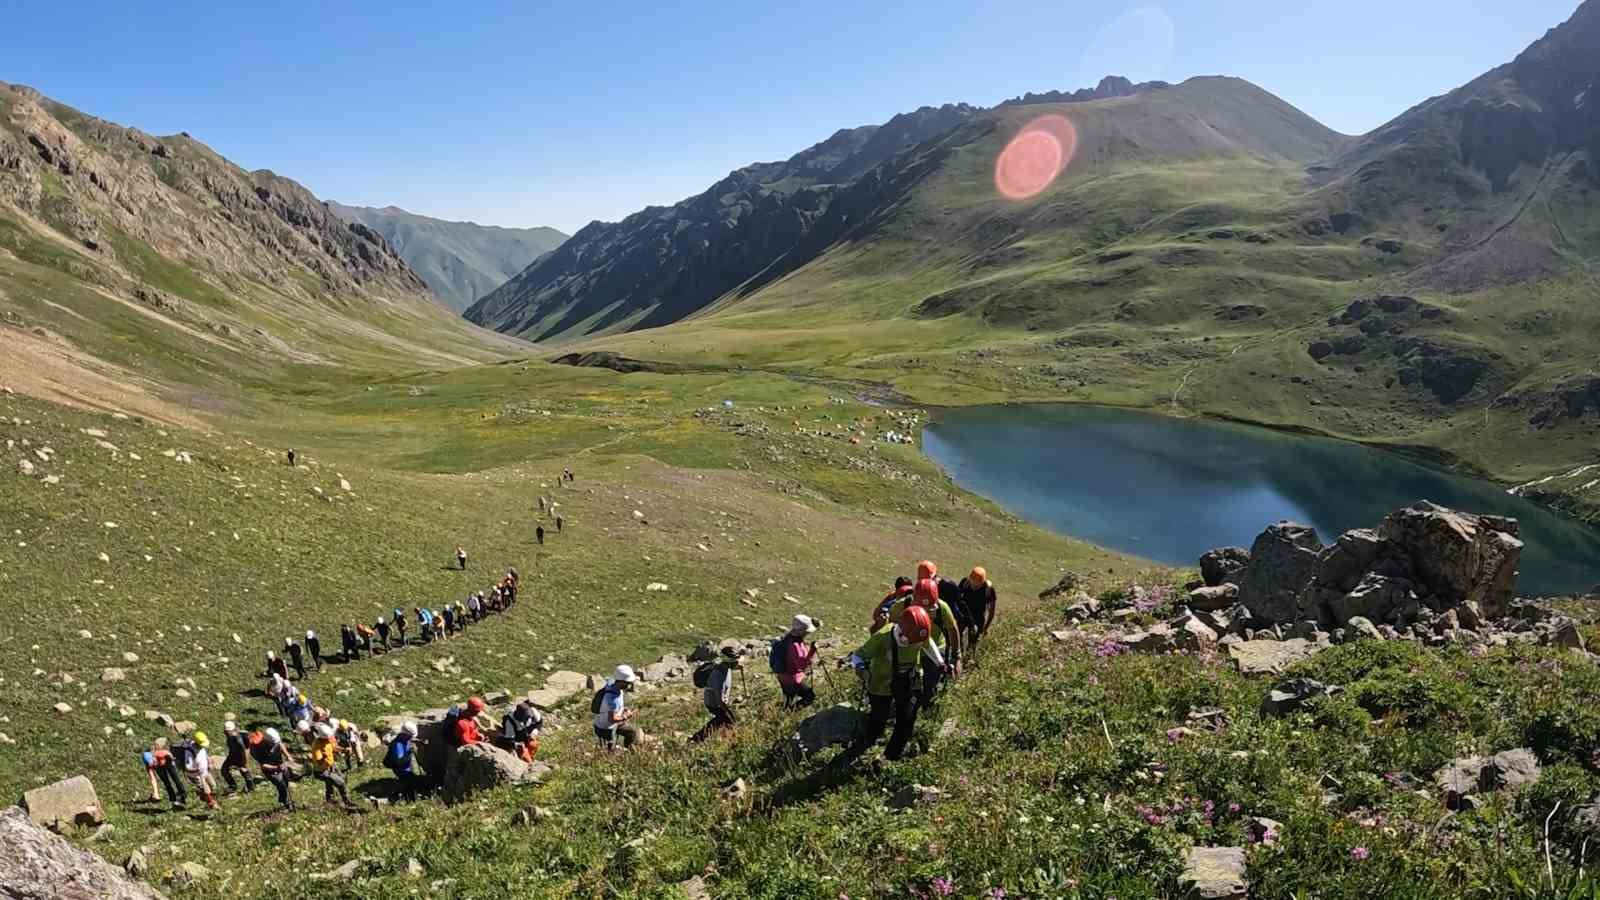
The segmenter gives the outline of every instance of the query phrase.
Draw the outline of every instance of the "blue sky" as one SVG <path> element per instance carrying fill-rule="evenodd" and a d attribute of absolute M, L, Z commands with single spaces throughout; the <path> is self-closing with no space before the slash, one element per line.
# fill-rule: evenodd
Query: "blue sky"
<path fill-rule="evenodd" d="M 1458 0 L 1342 0 L 1338 3 L 1237 0 L 952 2 L 757 2 L 729 4 L 468 2 L 98 2 L 70 4 L 17 3 L 0 38 L 0 80 L 29 84 L 81 110 L 161 135 L 186 130 L 246 168 L 270 168 L 302 182 L 323 198 L 505 225 L 549 224 L 566 230 L 692 195 L 743 163 L 786 157 L 842 127 L 878 122 L 920 105 L 962 101 L 987 105 L 1024 92 L 1081 87 L 1109 73 L 1174 81 L 1203 73 L 1247 77 L 1341 132 L 1360 133 L 1503 62 L 1572 13 L 1578 0 L 1480 4 Z"/>

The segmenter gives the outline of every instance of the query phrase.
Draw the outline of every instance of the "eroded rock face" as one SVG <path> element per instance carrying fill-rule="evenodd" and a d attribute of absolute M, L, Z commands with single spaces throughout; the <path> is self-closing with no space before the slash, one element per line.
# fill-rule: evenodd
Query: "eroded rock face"
<path fill-rule="evenodd" d="M 0 884 L 0 896 L 12 900 L 160 900 L 161 895 L 153 889 L 131 879 L 122 871 L 93 854 L 77 849 L 64 839 L 33 823 L 20 807 L 12 807 L 0 813 Z"/>
<path fill-rule="evenodd" d="M 1249 561 L 1239 578 L 1240 602 L 1244 604 L 1253 618 L 1275 623 L 1295 620 L 1301 594 L 1310 582 L 1318 564 L 1318 555 L 1323 546 L 1314 529 L 1305 525 L 1284 521 L 1270 526 L 1257 538 L 1251 548 Z"/>
<path fill-rule="evenodd" d="M 1519 527 L 1515 519 L 1462 513 L 1425 501 L 1386 516 L 1379 532 L 1381 538 L 1400 547 L 1420 582 L 1426 586 L 1438 606 L 1455 606 L 1470 601 L 1477 603 L 1483 614 L 1492 619 L 1503 617 L 1514 595 L 1515 582 L 1523 543 L 1518 537 Z"/>

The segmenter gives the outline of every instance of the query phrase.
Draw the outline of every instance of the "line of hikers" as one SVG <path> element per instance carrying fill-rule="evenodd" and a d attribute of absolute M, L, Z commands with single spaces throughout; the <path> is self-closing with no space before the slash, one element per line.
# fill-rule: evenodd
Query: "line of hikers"
<path fill-rule="evenodd" d="M 446 603 L 438 608 L 414 606 L 418 642 L 424 644 L 446 639 L 464 632 L 469 624 L 476 624 L 490 615 L 508 610 L 516 601 L 520 578 L 516 569 L 512 568 L 486 592 L 478 591 L 455 603 Z M 340 627 L 341 649 L 339 660 L 346 662 L 408 646 L 408 616 L 401 608 L 395 607 L 391 617 L 379 617 L 372 625 L 344 623 Z M 281 688 L 278 681 L 305 680 L 309 671 L 321 671 L 325 658 L 319 633 L 308 628 L 302 643 L 285 636 L 282 653 L 270 650 L 265 653 L 266 677 L 273 681 L 267 692 L 275 697 Z"/>
<path fill-rule="evenodd" d="M 972 658 L 979 643 L 993 623 L 998 605 L 995 589 L 983 567 L 975 567 L 959 583 L 940 577 L 933 561 L 918 562 L 916 579 L 898 577 L 893 591 L 874 606 L 866 640 L 847 660 L 866 695 L 868 710 L 865 726 L 845 757 L 855 759 L 874 746 L 894 723 L 884 758 L 900 760 L 912 735 L 919 712 L 935 704 L 940 686 L 961 674 L 963 657 Z M 822 623 L 806 615 L 795 615 L 787 632 L 769 644 L 768 667 L 783 692 L 785 709 L 811 706 L 817 695 L 807 679 L 819 658 L 814 636 Z M 594 733 L 605 749 L 630 748 L 643 737 L 624 698 L 637 686 L 638 677 L 631 667 L 621 664 L 591 700 Z M 738 723 L 730 700 L 734 674 L 744 669 L 738 649 L 724 645 L 715 659 L 703 663 L 694 671 L 693 684 L 703 691 L 703 704 L 712 717 L 690 740 L 697 743 Z"/>

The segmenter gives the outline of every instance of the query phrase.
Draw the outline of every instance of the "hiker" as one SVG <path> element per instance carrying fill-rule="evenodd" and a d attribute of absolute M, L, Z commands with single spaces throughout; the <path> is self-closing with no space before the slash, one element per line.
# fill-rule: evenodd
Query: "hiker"
<path fill-rule="evenodd" d="M 315 669 L 320 672 L 322 668 L 322 659 L 320 639 L 315 630 L 307 630 L 305 634 L 305 649 Z"/>
<path fill-rule="evenodd" d="M 159 779 L 173 810 L 183 809 L 187 801 L 187 792 L 180 775 L 180 769 L 165 738 L 159 738 L 154 741 L 151 749 L 143 755 L 146 767 L 151 776 L 152 786 L 152 800 L 160 800 L 155 790 L 155 779 Z"/>
<path fill-rule="evenodd" d="M 425 608 L 419 607 L 414 607 L 414 612 L 416 616 L 419 628 L 419 638 L 422 643 L 426 644 L 430 642 L 432 638 L 432 621 L 431 612 Z"/>
<path fill-rule="evenodd" d="M 278 657 L 275 652 L 270 650 L 266 652 L 266 673 L 269 677 L 273 675 L 277 675 L 287 680 L 289 677 L 288 667 L 284 660 Z"/>
<path fill-rule="evenodd" d="M 502 581 L 501 591 L 506 603 L 507 608 L 515 602 L 519 584 L 518 579 L 509 573 Z"/>
<path fill-rule="evenodd" d="M 295 689 L 286 677 L 273 672 L 270 675 L 266 693 L 274 702 L 281 715 L 287 716 L 289 701 L 295 693 Z"/>
<path fill-rule="evenodd" d="M 926 609 L 913 605 L 903 611 L 896 623 L 875 633 L 851 656 L 850 663 L 864 680 L 869 699 L 869 714 L 863 730 L 846 754 L 847 758 L 857 758 L 880 740 L 892 718 L 894 727 L 884 757 L 892 762 L 901 758 L 912 736 L 918 709 L 914 683 L 918 658 L 924 655 L 940 666 L 944 661 L 937 648 L 930 640 L 931 620 Z"/>
<path fill-rule="evenodd" d="M 557 515 L 555 521 L 556 526 L 558 533 L 562 532 L 564 523 L 562 515 Z"/>
<path fill-rule="evenodd" d="M 464 572 L 467 567 L 467 555 L 463 546 L 457 545 L 456 553 L 459 569 Z"/>
<path fill-rule="evenodd" d="M 370 656 L 374 654 L 374 643 L 375 631 L 363 623 L 356 623 L 355 630 L 358 642 L 358 659 L 360 652 L 364 652 Z"/>
<path fill-rule="evenodd" d="M 626 709 L 624 695 L 636 688 L 638 678 L 631 666 L 623 664 L 616 667 L 613 676 L 591 699 L 591 710 L 594 715 L 593 728 L 604 749 L 615 750 L 620 737 L 623 749 L 630 749 L 643 737 L 640 731 L 631 721 L 635 715 L 635 711 Z"/>
<path fill-rule="evenodd" d="M 279 732 L 273 728 L 268 728 L 263 731 L 254 731 L 248 740 L 252 756 L 260 767 L 263 777 L 276 788 L 279 805 L 287 810 L 294 810 L 290 792 L 291 775 L 296 765 L 292 755 L 281 739 Z"/>
<path fill-rule="evenodd" d="M 467 618 L 465 606 L 458 600 L 455 605 L 455 618 L 456 630 L 459 632 L 464 632 L 467 624 Z"/>
<path fill-rule="evenodd" d="M 897 602 L 911 595 L 914 589 L 914 581 L 910 578 L 903 575 L 896 578 L 893 590 L 880 601 L 874 610 L 871 623 L 869 627 L 869 633 L 875 633 L 890 621 L 890 612 Z"/>
<path fill-rule="evenodd" d="M 445 741 L 449 747 L 456 748 L 482 742 L 483 738 L 478 726 L 477 717 L 486 707 L 485 701 L 480 697 L 472 696 L 463 707 L 452 706 L 447 716 Z"/>
<path fill-rule="evenodd" d="M 224 722 L 224 732 L 227 752 L 221 767 L 221 774 L 230 794 L 235 794 L 238 790 L 233 774 L 233 770 L 238 770 L 242 775 L 245 793 L 251 793 L 255 788 L 254 778 L 249 768 L 248 759 L 248 741 L 246 736 L 240 733 L 235 722 L 231 720 Z"/>
<path fill-rule="evenodd" d="M 297 726 L 300 721 L 310 721 L 312 713 L 312 707 L 305 693 L 298 693 L 289 703 L 286 712 L 286 717 L 290 723 Z"/>
<path fill-rule="evenodd" d="M 702 743 L 712 732 L 735 727 L 737 721 L 729 702 L 734 670 L 742 669 L 742 664 L 737 650 L 729 645 L 720 650 L 720 659 L 711 666 L 704 685 L 703 702 L 712 719 L 690 738 L 691 743 Z"/>
<path fill-rule="evenodd" d="M 340 626 L 342 654 L 342 660 L 347 663 L 359 658 L 355 631 L 347 622 Z"/>
<path fill-rule="evenodd" d="M 536 527 L 536 539 L 538 544 L 542 546 L 544 543 L 544 529 L 542 525 Z"/>
<path fill-rule="evenodd" d="M 414 770 L 415 761 L 414 742 L 418 733 L 418 725 L 413 721 L 407 721 L 391 740 L 383 762 L 399 781 L 402 796 L 409 801 L 417 801 L 419 792 L 419 780 Z"/>
<path fill-rule="evenodd" d="M 349 771 L 355 767 L 365 766 L 363 736 L 359 728 L 351 719 L 341 719 L 332 722 L 339 749 L 345 760 L 345 770 Z"/>
<path fill-rule="evenodd" d="M 291 638 L 285 637 L 284 642 L 285 650 L 296 672 L 296 678 L 303 681 L 306 676 L 305 662 L 302 647 Z"/>
<path fill-rule="evenodd" d="M 468 595 L 466 602 L 466 608 L 471 620 L 475 623 L 481 620 L 483 611 L 481 599 L 481 592 L 476 592 Z"/>
<path fill-rule="evenodd" d="M 775 675 L 785 698 L 785 708 L 804 708 L 815 702 L 815 693 L 812 687 L 806 683 L 806 675 L 817 659 L 815 642 L 807 643 L 806 639 L 815 633 L 819 626 L 809 615 L 795 615 L 789 631 L 774 644 L 769 654 L 769 667 Z"/>
<path fill-rule="evenodd" d="M 286 453 L 287 459 L 287 463 L 290 467 L 294 467 L 296 464 L 296 452 L 294 448 L 289 448 Z"/>
<path fill-rule="evenodd" d="M 534 704 L 526 700 L 518 702 L 503 718 L 498 742 L 504 747 L 514 753 L 526 762 L 532 763 L 540 747 L 540 733 L 543 723 L 543 716 Z"/>
<path fill-rule="evenodd" d="M 962 621 L 963 631 L 962 642 L 970 657 L 975 650 L 977 642 L 984 636 L 992 624 L 997 610 L 997 599 L 993 583 L 988 578 L 986 570 L 983 566 L 975 566 L 967 577 L 958 584 L 960 601 L 957 610 L 958 616 Z"/>
<path fill-rule="evenodd" d="M 542 514 L 547 511 L 547 501 L 545 497 L 541 495 L 538 499 L 540 513 Z"/>
<path fill-rule="evenodd" d="M 449 604 L 445 604 L 441 611 L 442 625 L 440 638 L 448 638 L 453 630 L 454 618 L 454 612 L 453 607 Z"/>
<path fill-rule="evenodd" d="M 938 666 L 926 657 L 922 662 L 922 686 L 919 700 L 921 707 L 929 707 L 934 703 L 937 692 L 947 671 L 951 674 L 958 674 L 962 649 L 960 623 L 950 605 L 938 596 L 938 588 L 934 579 L 921 579 L 915 586 L 911 598 L 897 602 L 890 612 L 891 619 L 898 619 L 904 610 L 913 606 L 920 607 L 928 613 L 932 628 L 932 641 L 944 658 Z"/>
<path fill-rule="evenodd" d="M 337 769 L 338 744 L 333 727 L 327 723 L 319 723 L 314 730 L 315 737 L 312 744 L 310 754 L 314 777 L 323 782 L 325 787 L 325 802 L 331 804 L 334 800 L 336 791 L 346 809 L 352 807 L 345 781 Z"/>
<path fill-rule="evenodd" d="M 407 625 L 407 619 L 403 612 L 400 608 L 394 608 L 392 612 L 392 625 L 397 635 L 398 643 L 401 647 L 405 647 L 407 643 L 406 631 Z"/>
<path fill-rule="evenodd" d="M 386 654 L 391 649 L 390 642 L 391 629 L 389 623 L 381 616 L 375 620 L 373 627 Z"/>
<path fill-rule="evenodd" d="M 218 805 L 215 795 L 215 785 L 210 773 L 209 740 L 205 732 L 195 731 L 192 740 L 193 750 L 185 767 L 185 773 L 194 784 L 209 809 L 217 809 Z"/>

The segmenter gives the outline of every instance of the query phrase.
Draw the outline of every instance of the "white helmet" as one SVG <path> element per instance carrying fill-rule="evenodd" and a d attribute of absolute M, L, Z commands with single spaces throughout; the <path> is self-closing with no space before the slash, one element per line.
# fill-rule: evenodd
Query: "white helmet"
<path fill-rule="evenodd" d="M 418 733 L 418 724 L 414 721 L 406 721 L 402 727 L 402 731 L 406 734 L 412 737 L 416 737 Z"/>
<path fill-rule="evenodd" d="M 293 646 L 293 639 L 287 636 L 284 640 L 284 647 L 288 648 Z"/>
<path fill-rule="evenodd" d="M 305 636 L 307 640 L 314 640 L 316 637 L 314 630 L 306 630 Z"/>
<path fill-rule="evenodd" d="M 274 651 L 270 650 L 266 652 L 266 656 L 267 660 L 271 661 L 277 659 Z"/>
<path fill-rule="evenodd" d="M 281 740 L 281 736 L 277 729 L 270 727 L 264 731 L 266 740 L 270 744 L 278 744 Z"/>
<path fill-rule="evenodd" d="M 618 683 L 626 683 L 631 684 L 637 681 L 637 676 L 632 668 L 625 664 L 617 666 L 614 672 L 612 680 Z"/>
<path fill-rule="evenodd" d="M 232 734 L 237 732 L 237 726 L 235 722 L 231 720 L 229 720 L 224 723 L 224 732 L 228 734 Z"/>
<path fill-rule="evenodd" d="M 324 721 L 323 723 L 318 723 L 315 727 L 315 733 L 318 737 L 325 738 L 329 738 L 333 736 L 335 732 L 334 727 Z"/>
<path fill-rule="evenodd" d="M 295 723 L 295 728 L 297 732 L 305 733 L 311 731 L 311 724 L 309 719 L 302 718 Z"/>

